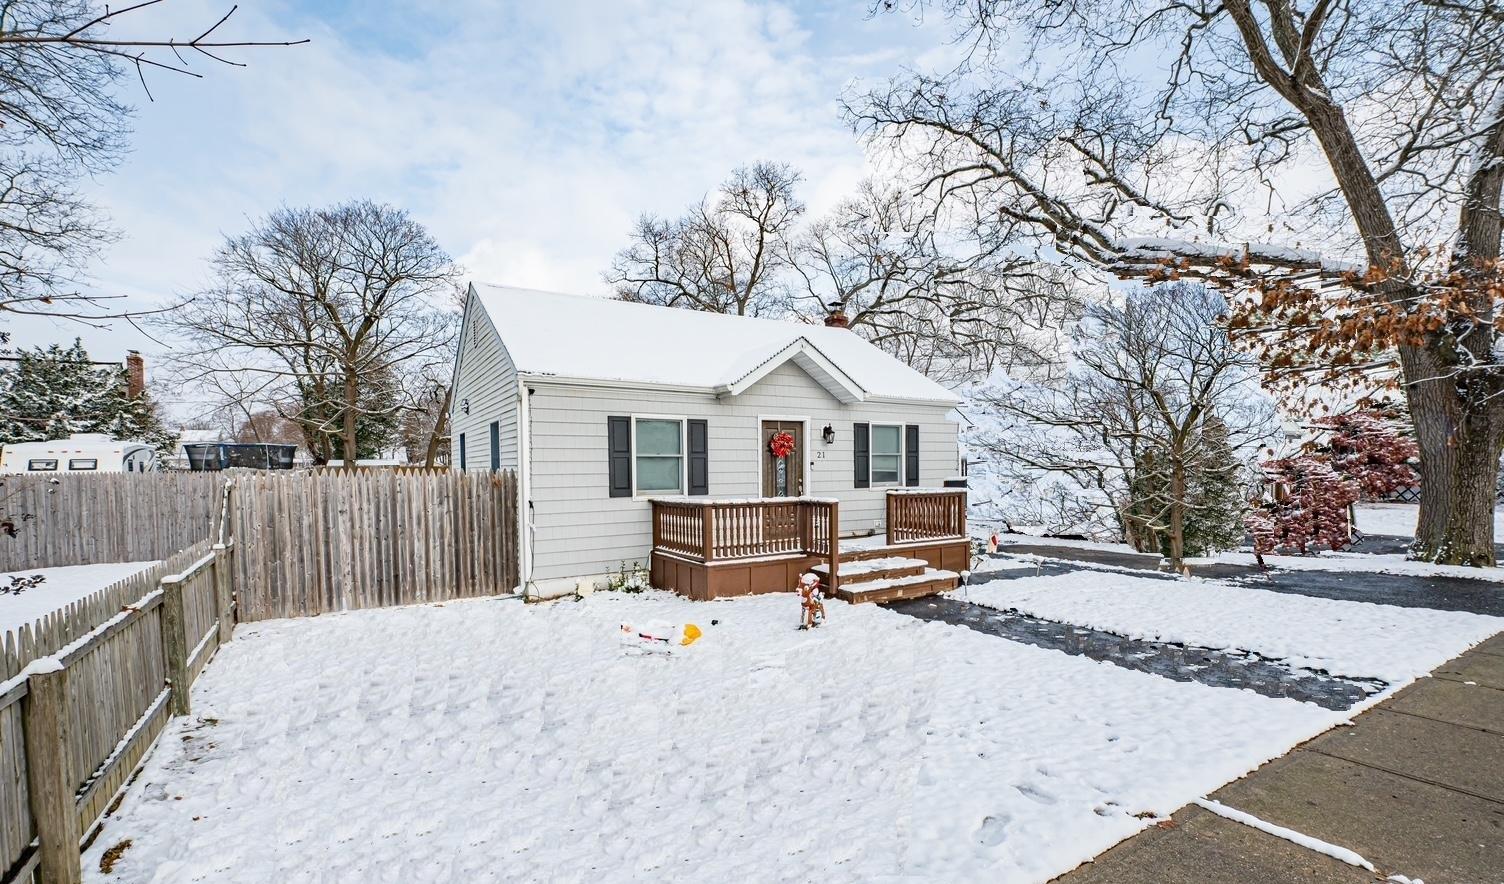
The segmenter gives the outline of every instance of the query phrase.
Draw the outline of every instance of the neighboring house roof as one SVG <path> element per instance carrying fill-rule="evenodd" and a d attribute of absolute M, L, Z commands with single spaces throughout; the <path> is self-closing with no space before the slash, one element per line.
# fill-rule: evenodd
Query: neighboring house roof
<path fill-rule="evenodd" d="M 518 372 L 529 376 L 703 389 L 719 396 L 736 396 L 783 364 L 794 362 L 842 402 L 892 399 L 954 404 L 959 399 L 944 387 L 864 340 L 852 330 L 786 321 L 753 318 L 476 283 L 472 289 L 498 331 Z"/>

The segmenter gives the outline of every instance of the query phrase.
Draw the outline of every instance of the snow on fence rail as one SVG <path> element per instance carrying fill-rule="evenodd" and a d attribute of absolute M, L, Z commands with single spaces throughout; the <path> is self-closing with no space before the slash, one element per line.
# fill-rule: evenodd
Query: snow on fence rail
<path fill-rule="evenodd" d="M 371 470 L 296 474 L 250 474 L 237 478 L 232 494 L 232 529 L 237 542 L 238 619 L 248 621 L 510 593 L 518 586 L 517 477 L 513 471 L 459 473 L 454 471 L 400 472 Z"/>
<path fill-rule="evenodd" d="M 79 844 L 93 829 L 160 733 L 169 717 L 189 712 L 189 687 L 217 648 L 229 638 L 234 619 L 230 579 L 233 542 L 214 546 L 207 538 L 171 556 L 162 563 L 0 637 L 0 811 L 0 883 L 30 881 L 37 870 L 43 880 L 76 881 L 80 876 Z"/>
<path fill-rule="evenodd" d="M 159 560 L 212 535 L 220 515 L 222 475 L 213 473 L 54 474 L 0 475 L 0 516 L 13 520 L 17 536 L 0 538 L 0 572 L 94 563 Z"/>
<path fill-rule="evenodd" d="M 329 611 L 416 603 L 511 592 L 518 579 L 516 474 L 355 472 L 335 474 L 241 474 L 226 493 L 222 475 L 186 484 L 162 475 L 139 477 L 141 482 L 60 482 L 59 493 L 72 498 L 72 508 L 43 507 L 36 520 L 52 528 L 91 511 L 103 514 L 118 506 L 151 522 L 180 508 L 194 515 L 180 522 L 199 539 L 154 566 L 0 637 L 0 883 L 80 880 L 80 842 L 91 840 L 104 813 L 163 730 L 169 717 L 190 712 L 189 688 L 239 620 L 314 615 Z M 111 547 L 88 555 L 151 555 L 155 548 Z"/>

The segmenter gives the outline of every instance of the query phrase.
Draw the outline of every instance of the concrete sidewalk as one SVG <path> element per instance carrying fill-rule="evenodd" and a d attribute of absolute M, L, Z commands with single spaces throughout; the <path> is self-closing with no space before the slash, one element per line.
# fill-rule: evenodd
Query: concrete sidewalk
<path fill-rule="evenodd" d="M 1355 719 L 1353 726 L 1333 729 L 1208 797 L 1266 821 L 1357 852 L 1377 867 L 1378 876 L 1191 805 L 1175 813 L 1172 826 L 1150 828 L 1055 881 L 1065 884 L 1207 884 L 1254 882 L 1371 882 L 1399 874 L 1431 884 L 1501 884 L 1504 880 L 1504 635 L 1500 633 Z"/>

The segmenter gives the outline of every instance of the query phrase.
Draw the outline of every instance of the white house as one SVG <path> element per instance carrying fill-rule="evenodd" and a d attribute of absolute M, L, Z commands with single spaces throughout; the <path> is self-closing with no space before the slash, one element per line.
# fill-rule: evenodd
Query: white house
<path fill-rule="evenodd" d="M 663 563 L 719 567 L 788 555 L 795 570 L 831 554 L 819 531 L 849 537 L 884 532 L 895 491 L 937 488 L 960 471 L 954 394 L 844 328 L 695 312 L 596 298 L 479 284 L 469 288 L 453 382 L 452 464 L 466 470 L 517 469 L 522 499 L 522 582 L 529 593 L 544 596 L 573 592 L 582 580 L 598 583 L 625 564 L 653 562 L 655 584 Z M 788 588 L 787 571 L 780 572 L 711 593 Z M 714 502 L 723 511 L 716 519 L 742 518 L 748 525 L 723 524 L 692 508 Z M 803 513 L 838 503 L 838 522 Z M 960 493 L 962 529 L 951 523 L 945 535 L 964 533 L 964 491 Z M 778 503 L 748 515 L 748 506 L 757 501 Z M 919 572 L 894 572 L 917 586 Z M 792 442 L 792 454 L 776 456 Z"/>

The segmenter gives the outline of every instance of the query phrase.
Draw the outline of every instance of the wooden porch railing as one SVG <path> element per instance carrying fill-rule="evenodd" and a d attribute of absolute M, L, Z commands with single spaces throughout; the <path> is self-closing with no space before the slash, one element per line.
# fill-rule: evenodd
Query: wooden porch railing
<path fill-rule="evenodd" d="M 966 489 L 892 489 L 886 494 L 886 539 L 889 544 L 948 538 L 965 538 L 967 531 L 966 523 L 967 493 Z"/>
<path fill-rule="evenodd" d="M 652 538 L 654 550 L 709 564 L 784 555 L 805 555 L 825 558 L 830 565 L 829 588 L 832 593 L 838 582 L 839 546 L 839 525 L 838 502 L 826 499 L 782 498 L 735 501 L 698 501 L 687 499 L 652 500 Z"/>

